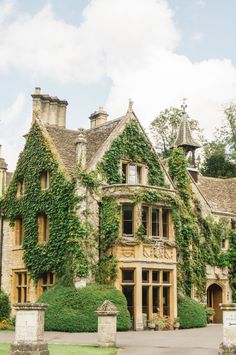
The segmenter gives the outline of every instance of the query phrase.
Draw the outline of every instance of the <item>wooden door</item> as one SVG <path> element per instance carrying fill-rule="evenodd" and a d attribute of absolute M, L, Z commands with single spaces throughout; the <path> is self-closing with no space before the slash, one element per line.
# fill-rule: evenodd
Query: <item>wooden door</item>
<path fill-rule="evenodd" d="M 222 289 L 219 285 L 215 284 L 214 284 L 210 286 L 209 287 L 207 292 L 208 306 L 213 308 L 215 312 L 215 316 L 213 318 L 213 323 L 222 323 L 222 310 L 220 309 L 220 305 L 222 302 Z"/>

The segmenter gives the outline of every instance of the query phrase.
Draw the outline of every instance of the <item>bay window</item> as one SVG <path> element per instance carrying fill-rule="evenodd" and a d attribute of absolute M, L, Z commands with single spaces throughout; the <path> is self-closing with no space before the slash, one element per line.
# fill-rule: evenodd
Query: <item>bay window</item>
<path fill-rule="evenodd" d="M 142 223 L 144 230 L 144 235 L 152 237 L 158 237 L 169 238 L 170 211 L 171 210 L 160 207 L 147 206 L 143 206 L 142 209 Z"/>
<path fill-rule="evenodd" d="M 134 225 L 133 216 L 134 215 L 133 210 L 133 206 L 128 204 L 122 206 L 122 234 L 125 235 L 129 236 L 133 236 Z"/>

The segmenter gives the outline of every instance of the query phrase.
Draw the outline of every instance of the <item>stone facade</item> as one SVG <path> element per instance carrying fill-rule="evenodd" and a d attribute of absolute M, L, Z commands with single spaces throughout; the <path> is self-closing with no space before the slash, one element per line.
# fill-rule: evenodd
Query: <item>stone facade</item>
<path fill-rule="evenodd" d="M 136 243 L 133 236 L 126 237 L 120 228 L 120 235 L 122 243 L 113 247 L 113 253 L 117 259 L 118 276 L 115 286 L 123 292 L 127 298 L 129 310 L 131 314 L 134 328 L 138 330 L 143 329 L 143 318 L 150 319 L 157 312 L 162 316 L 168 315 L 173 321 L 177 314 L 177 267 L 175 237 L 171 207 L 161 201 L 155 204 L 149 204 L 146 208 L 157 208 L 162 215 L 164 209 L 168 210 L 166 222 L 168 230 L 168 238 L 158 237 L 154 238 L 147 243 Z M 126 115 L 114 120 L 107 121 L 107 113 L 101 108 L 90 116 L 91 125 L 89 129 L 72 130 L 66 129 L 66 101 L 43 94 L 37 89 L 33 97 L 33 121 L 38 121 L 44 137 L 62 169 L 68 179 L 74 176 L 78 164 L 89 172 L 95 169 L 97 165 L 113 142 L 124 130 L 131 121 L 135 121 L 145 135 L 130 104 Z M 3 224 L 2 255 L 2 276 L 1 280 L 3 289 L 10 294 L 12 303 L 18 302 L 19 292 L 17 277 L 25 277 L 27 300 L 32 302 L 36 301 L 42 290 L 31 281 L 23 260 L 23 249 L 14 245 L 15 231 L 5 219 Z M 204 216 L 212 215 L 216 220 L 224 216 L 230 222 L 232 218 L 236 218 L 236 208 L 233 200 L 235 194 L 229 195 L 229 189 L 224 188 L 224 194 L 227 193 L 227 204 L 223 204 L 223 210 L 220 211 L 216 201 L 224 198 L 219 188 L 215 199 L 215 191 L 210 191 L 211 181 L 201 176 L 196 182 L 197 173 L 195 170 L 192 182 L 193 192 L 200 202 Z M 168 189 L 148 185 L 148 166 L 142 165 L 142 183 L 130 184 L 108 184 L 103 182 L 102 193 L 106 196 L 114 196 L 117 203 L 122 206 L 132 204 L 134 194 L 140 191 L 159 192 L 167 192 L 172 195 L 176 195 L 175 187 L 162 163 L 160 162 L 165 181 L 169 185 Z M 221 289 L 221 302 L 231 302 L 231 292 L 228 279 L 228 270 L 210 267 L 206 267 L 208 280 L 206 294 L 210 288 L 209 294 L 212 298 L 215 291 L 210 286 L 215 285 Z M 86 196 L 77 215 L 82 219 L 86 217 L 83 211 L 88 211 L 86 218 L 95 229 L 99 229 L 99 200 L 90 195 L 79 182 L 77 188 L 77 194 Z M 134 207 L 134 213 L 133 227 L 135 233 L 142 220 L 142 201 Z M 6 179 L 0 179 L 0 191 L 3 191 L 2 183 L 9 184 L 11 175 L 6 171 L 6 164 L 2 170 L 0 164 L 0 178 L 5 173 Z M 97 262 L 99 255 L 98 246 L 93 246 L 90 250 L 90 258 Z M 229 179 L 228 186 L 236 191 L 236 179 Z M 76 287 L 86 286 L 86 280 L 76 279 Z M 198 145 L 188 137 L 188 148 L 192 143 L 194 149 Z M 223 182 L 218 178 L 219 184 L 223 190 Z M 121 175 L 122 173 L 122 162 L 119 162 Z M 160 219 L 161 228 L 163 223 Z M 225 247 L 229 248 L 227 242 Z M 92 280 L 90 275 L 88 281 Z"/>

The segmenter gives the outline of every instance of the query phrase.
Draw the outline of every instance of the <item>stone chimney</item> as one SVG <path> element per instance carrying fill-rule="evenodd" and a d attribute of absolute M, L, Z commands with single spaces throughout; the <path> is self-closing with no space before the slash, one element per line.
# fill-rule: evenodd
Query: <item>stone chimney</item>
<path fill-rule="evenodd" d="M 99 107 L 98 111 L 96 111 L 90 115 L 89 120 L 90 118 L 90 128 L 94 128 L 99 126 L 107 122 L 107 119 L 108 115 L 106 111 L 105 111 L 103 107 Z"/>
<path fill-rule="evenodd" d="M 41 94 L 41 89 L 36 86 L 34 94 L 31 95 L 33 99 L 33 123 L 35 118 L 40 119 L 43 123 L 56 126 L 62 127 L 66 128 L 66 108 L 69 103 L 65 100 L 61 100 L 57 97 L 50 96 L 47 94 Z"/>
<path fill-rule="evenodd" d="M 77 163 L 80 164 L 81 169 L 85 169 L 86 167 L 86 147 L 87 141 L 85 131 L 85 129 L 79 129 L 78 132 L 78 136 L 75 141 L 76 149 Z"/>
<path fill-rule="evenodd" d="M 4 159 L 3 157 L 2 159 L 1 150 L 2 146 L 0 144 L 0 197 L 3 196 L 6 190 L 6 181 L 7 169 L 7 165 Z"/>

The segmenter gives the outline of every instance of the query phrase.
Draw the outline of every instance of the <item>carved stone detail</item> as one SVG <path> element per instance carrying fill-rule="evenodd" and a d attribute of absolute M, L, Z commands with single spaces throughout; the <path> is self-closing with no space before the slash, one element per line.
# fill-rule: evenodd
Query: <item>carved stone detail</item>
<path fill-rule="evenodd" d="M 122 254 L 123 256 L 128 258 L 131 257 L 135 257 L 135 251 L 133 246 L 123 246 L 121 249 Z"/>
<path fill-rule="evenodd" d="M 167 259 L 169 260 L 174 258 L 174 255 L 173 250 L 171 247 L 167 247 L 164 243 L 163 241 L 158 241 L 153 245 L 144 245 L 143 248 L 143 253 L 144 257 L 148 258 L 163 259 Z"/>

